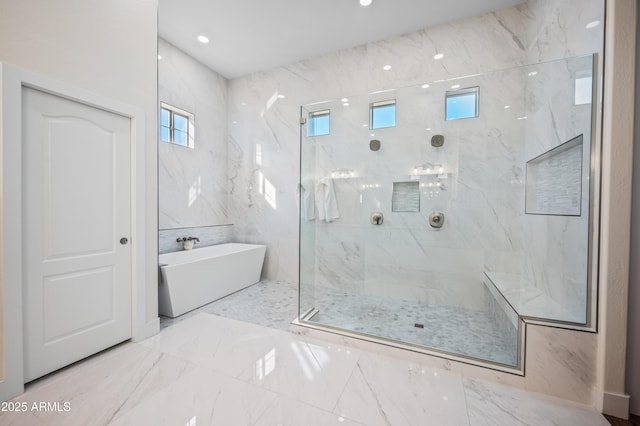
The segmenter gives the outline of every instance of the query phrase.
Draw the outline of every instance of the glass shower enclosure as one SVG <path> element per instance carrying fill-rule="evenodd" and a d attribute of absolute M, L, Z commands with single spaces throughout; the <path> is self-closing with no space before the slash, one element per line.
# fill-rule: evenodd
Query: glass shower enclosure
<path fill-rule="evenodd" d="M 518 373 L 523 371 L 524 324 L 539 323 L 592 331 L 595 324 L 593 269 L 594 204 L 597 196 L 597 142 L 593 131 L 596 106 L 595 56 L 584 56 L 528 66 L 352 96 L 302 106 L 300 124 L 300 249 L 299 324 Z"/>

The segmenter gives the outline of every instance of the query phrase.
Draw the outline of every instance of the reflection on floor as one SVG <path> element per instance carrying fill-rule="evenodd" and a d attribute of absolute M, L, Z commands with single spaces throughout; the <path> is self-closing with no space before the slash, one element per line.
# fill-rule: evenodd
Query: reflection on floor
<path fill-rule="evenodd" d="M 604 417 L 590 408 L 499 384 L 473 379 L 413 361 L 407 361 L 258 325 L 200 312 L 163 329 L 158 335 L 140 343 L 125 343 L 30 384 L 24 394 L 14 400 L 29 407 L 35 402 L 59 402 L 61 410 L 28 410 L 24 412 L 0 412 L 0 425 L 175 425 L 179 426 L 234 425 L 395 425 L 557 425 L 604 426 L 608 424 Z"/>

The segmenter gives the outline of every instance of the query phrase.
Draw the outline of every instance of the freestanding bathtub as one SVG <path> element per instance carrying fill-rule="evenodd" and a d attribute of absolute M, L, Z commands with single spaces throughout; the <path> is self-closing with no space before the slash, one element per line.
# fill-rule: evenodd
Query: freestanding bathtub
<path fill-rule="evenodd" d="M 266 247 L 261 245 L 229 243 L 206 247 L 163 254 L 159 255 L 160 276 L 159 289 L 159 313 L 164 316 L 175 317 L 237 291 L 258 282 L 260 278 Z"/>

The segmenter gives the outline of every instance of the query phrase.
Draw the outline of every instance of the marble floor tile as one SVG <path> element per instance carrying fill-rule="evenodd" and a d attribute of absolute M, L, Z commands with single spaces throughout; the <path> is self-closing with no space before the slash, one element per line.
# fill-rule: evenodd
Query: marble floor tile
<path fill-rule="evenodd" d="M 609 422 L 592 408 L 500 384 L 488 382 L 476 379 L 465 378 L 463 382 L 471 426 L 491 426 L 495 425 L 532 426 L 560 425 L 565 426 L 608 426 Z"/>
<path fill-rule="evenodd" d="M 135 406 L 193 369 L 194 365 L 179 359 L 134 343 L 126 343 L 75 364 L 27 385 L 25 392 L 13 401 L 28 402 L 30 407 L 35 402 L 59 402 L 64 408 L 64 402 L 69 404 L 69 411 L 37 411 L 31 410 L 27 413 L 0 413 L 0 425 L 30 425 L 35 424 L 58 425 L 108 425 L 122 413 Z"/>
<path fill-rule="evenodd" d="M 363 353 L 358 362 L 334 410 L 335 413 L 370 426 L 384 425 L 467 425 L 469 421 L 467 415 L 465 396 L 460 375 L 442 370 L 422 366 L 409 362 L 374 354 Z"/>
<path fill-rule="evenodd" d="M 488 311 L 477 311 L 451 306 L 430 305 L 418 302 L 343 291 L 324 287 L 315 287 L 315 305 L 320 311 L 312 320 L 317 323 L 409 343 L 513 366 L 517 364 L 517 330 L 512 327 L 505 327 L 495 323 L 495 317 Z M 297 283 L 265 280 L 174 319 L 161 317 L 161 327 L 167 327 L 177 324 L 199 313 L 207 313 L 288 331 L 291 321 L 297 317 Z M 423 329 L 414 327 L 414 323 L 423 323 Z"/>
<path fill-rule="evenodd" d="M 136 407 L 123 414 L 118 420 L 111 424 L 115 426 L 136 425 L 176 425 L 183 426 L 254 425 L 276 398 L 276 394 L 201 367 L 198 367 L 147 399 Z"/>
<path fill-rule="evenodd" d="M 363 424 L 351 420 L 339 415 L 317 408 L 313 406 L 285 396 L 279 396 L 276 400 L 257 421 L 256 426 L 299 426 L 303 425 L 324 426 L 330 426 L 334 425 L 345 426 L 362 426 Z"/>
<path fill-rule="evenodd" d="M 263 353 L 255 362 L 239 375 L 239 379 L 247 382 L 329 411 L 333 409 L 360 355 L 360 351 L 353 349 L 313 340 L 309 338 L 301 338 L 285 332 L 278 332 L 277 338 L 273 340 L 271 348 Z"/>
<path fill-rule="evenodd" d="M 275 333 L 279 331 L 240 321 L 225 318 L 200 312 L 189 318 L 165 329 L 157 335 L 142 342 L 143 345 L 183 359 L 193 363 L 234 377 L 251 368 L 257 360 L 263 357 L 274 348 Z"/>
<path fill-rule="evenodd" d="M 480 425 L 529 425 L 598 426 L 607 424 L 605 418 L 591 408 L 502 385 L 464 377 L 458 374 L 362 350 L 205 313 L 200 313 L 163 330 L 156 336 L 142 343 L 124 343 L 29 384 L 25 393 L 12 402 L 69 402 L 70 410 L 65 412 L 0 413 L 0 425 L 119 425 L 165 425 L 188 426 L 219 425 L 296 425 L 313 426 L 346 425 L 435 425 L 439 426 Z"/>

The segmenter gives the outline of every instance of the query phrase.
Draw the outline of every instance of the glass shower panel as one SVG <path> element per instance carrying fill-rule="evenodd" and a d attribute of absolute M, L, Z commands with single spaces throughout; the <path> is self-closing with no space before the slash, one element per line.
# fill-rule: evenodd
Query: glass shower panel
<path fill-rule="evenodd" d="M 298 303 L 298 317 L 302 318 L 313 314 L 315 307 L 320 306 L 315 300 L 316 278 L 316 208 L 315 204 L 316 176 L 316 139 L 329 136 L 329 122 L 322 126 L 327 132 L 317 132 L 314 122 L 316 110 L 301 106 L 300 147 L 300 180 L 298 186 L 299 228 L 299 280 Z M 313 127 L 309 132 L 308 121 L 312 121 Z M 322 116 L 330 119 L 329 113 Z M 321 133 L 323 136 L 314 136 Z"/>
<path fill-rule="evenodd" d="M 302 119 L 319 110 L 331 110 L 331 134 L 311 138 L 301 125 L 301 184 L 314 187 L 316 205 L 313 220 L 301 209 L 300 242 L 300 321 L 409 345 L 516 368 L 521 367 L 522 320 L 547 320 L 584 325 L 589 322 L 589 240 L 592 102 L 584 103 L 584 79 L 593 76 L 593 58 L 588 56 L 349 97 L 348 105 L 341 101 L 323 102 L 302 107 Z M 477 117 L 446 121 L 445 106 L 454 91 L 473 91 L 477 97 Z M 370 129 L 369 105 L 394 98 L 397 109 L 395 127 Z"/>

